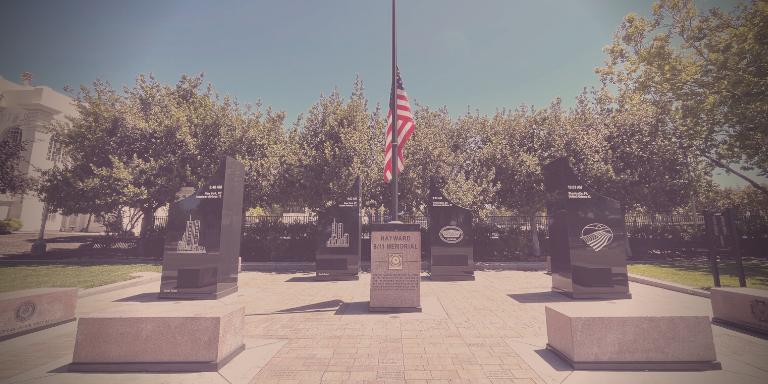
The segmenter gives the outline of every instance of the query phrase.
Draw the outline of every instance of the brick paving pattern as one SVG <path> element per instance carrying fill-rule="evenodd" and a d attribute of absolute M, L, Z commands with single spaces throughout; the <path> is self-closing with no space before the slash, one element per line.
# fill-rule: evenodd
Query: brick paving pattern
<path fill-rule="evenodd" d="M 422 306 L 434 297 L 445 312 L 445 316 L 430 313 L 354 315 L 346 311 L 354 305 L 368 300 L 370 274 L 363 273 L 359 282 L 314 282 L 314 273 L 286 273 L 244 272 L 239 277 L 240 291 L 218 301 L 224 304 L 240 304 L 246 307 L 246 339 L 283 339 L 288 341 L 252 379 L 250 383 L 546 383 L 515 352 L 504 340 L 511 338 L 546 338 L 544 306 L 549 303 L 572 301 L 561 295 L 550 292 L 551 277 L 540 271 L 479 271 L 474 282 L 433 282 L 424 274 L 421 286 Z M 73 354 L 75 332 L 70 332 L 22 347 L 0 353 L 0 381 Z M 768 341 L 725 334 L 714 326 L 718 356 L 727 356 L 768 372 Z M 77 316 L 91 314 L 116 305 L 137 306 L 154 300 L 160 284 L 153 283 L 83 298 L 78 301 Z M 638 305 L 655 302 L 706 312 L 709 300 L 632 283 L 631 287 Z"/>

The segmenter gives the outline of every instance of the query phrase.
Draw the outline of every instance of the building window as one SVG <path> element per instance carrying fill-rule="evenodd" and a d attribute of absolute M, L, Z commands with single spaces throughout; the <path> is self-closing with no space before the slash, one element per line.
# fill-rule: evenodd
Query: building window
<path fill-rule="evenodd" d="M 52 161 L 57 164 L 61 159 L 62 151 L 60 143 L 55 141 L 52 138 L 49 142 L 49 145 L 46 160 Z"/>
<path fill-rule="evenodd" d="M 3 138 L 3 140 L 8 140 L 12 143 L 17 144 L 21 142 L 22 134 L 22 130 L 18 127 L 12 127 L 7 130 Z"/>
<path fill-rule="evenodd" d="M 48 214 L 47 219 L 48 222 L 54 222 L 56 220 L 57 216 L 56 212 L 53 212 Z"/>

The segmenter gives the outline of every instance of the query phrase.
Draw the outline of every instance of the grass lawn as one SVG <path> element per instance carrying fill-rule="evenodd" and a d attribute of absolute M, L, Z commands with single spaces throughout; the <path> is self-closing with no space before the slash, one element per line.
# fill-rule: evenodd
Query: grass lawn
<path fill-rule="evenodd" d="M 696 261 L 671 261 L 648 263 L 637 263 L 628 265 L 628 272 L 634 274 L 708 290 L 715 285 L 708 260 L 698 260 Z M 743 263 L 747 286 L 751 288 L 768 289 L 768 262 L 746 261 Z M 739 283 L 734 260 L 718 261 L 721 285 L 738 287 Z"/>
<path fill-rule="evenodd" d="M 1 263 L 0 268 L 0 293 L 29 289 L 47 287 L 77 287 L 85 289 L 132 279 L 131 273 L 138 272 L 161 272 L 162 264 L 71 264 L 41 263 L 37 264 L 21 263 Z"/>

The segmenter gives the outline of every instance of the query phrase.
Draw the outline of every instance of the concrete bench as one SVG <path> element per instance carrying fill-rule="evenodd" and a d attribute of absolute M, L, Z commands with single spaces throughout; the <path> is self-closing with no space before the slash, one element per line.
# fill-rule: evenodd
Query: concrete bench
<path fill-rule="evenodd" d="M 75 320 L 75 311 L 78 295 L 78 288 L 38 288 L 0 294 L 0 341 L 6 340 L 26 334 L 70 322 Z"/>
<path fill-rule="evenodd" d="M 548 341 L 547 348 L 576 370 L 673 370 L 688 371 L 721 370 L 721 364 L 717 362 L 711 324 L 708 316 L 677 316 L 648 314 L 645 308 L 625 306 L 609 306 L 604 303 L 579 303 L 579 305 L 545 306 Z"/>
<path fill-rule="evenodd" d="M 710 291 L 710 296 L 713 313 L 713 321 L 723 323 L 763 334 L 768 336 L 768 291 L 759 289 L 749 288 L 712 288 Z"/>
<path fill-rule="evenodd" d="M 72 363 L 68 367 L 69 372 L 216 372 L 245 349 L 243 341 L 245 306 L 232 305 L 161 302 L 127 306 L 123 308 L 103 312 L 98 315 L 83 317 L 79 320 Z"/>

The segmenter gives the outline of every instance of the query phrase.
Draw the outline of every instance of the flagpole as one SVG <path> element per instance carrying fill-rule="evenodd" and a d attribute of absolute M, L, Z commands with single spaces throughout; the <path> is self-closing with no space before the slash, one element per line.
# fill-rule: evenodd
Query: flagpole
<path fill-rule="evenodd" d="M 392 96 L 390 109 L 392 112 L 392 155 L 391 161 L 392 166 L 391 189 L 392 200 L 391 211 L 391 221 L 399 221 L 397 216 L 398 210 L 398 162 L 399 158 L 398 153 L 398 132 L 397 93 L 397 59 L 396 36 L 396 0 L 392 0 L 392 89 Z"/>

